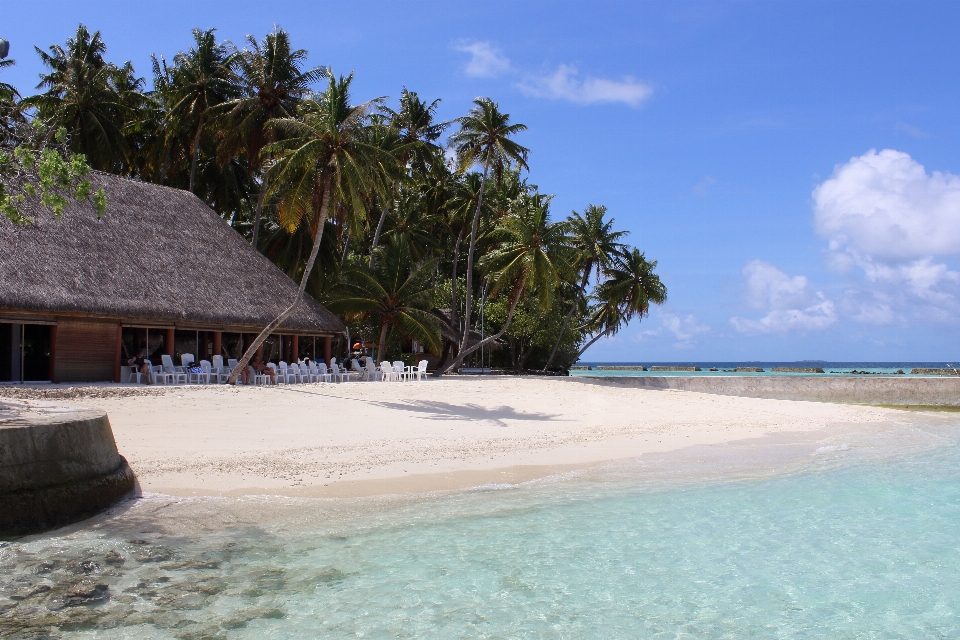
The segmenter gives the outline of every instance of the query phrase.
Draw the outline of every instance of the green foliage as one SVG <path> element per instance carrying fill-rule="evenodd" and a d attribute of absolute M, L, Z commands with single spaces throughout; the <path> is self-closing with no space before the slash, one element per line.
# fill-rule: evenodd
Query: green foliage
<path fill-rule="evenodd" d="M 39 121 L 35 121 L 34 126 L 20 126 L 16 137 L 0 142 L 0 210 L 6 218 L 19 225 L 33 224 L 33 220 L 25 212 L 29 207 L 38 205 L 50 211 L 59 219 L 70 200 L 93 201 L 98 217 L 102 217 L 106 209 L 106 196 L 102 188 L 92 194 L 92 184 L 89 180 L 90 169 L 83 155 L 71 155 L 67 146 L 67 134 L 63 127 L 51 133 L 45 132 Z"/>
<path fill-rule="evenodd" d="M 438 99 L 428 101 L 404 87 L 393 107 L 382 97 L 355 104 L 350 95 L 353 75 L 336 77 L 326 66 L 310 66 L 307 51 L 295 48 L 288 33 L 277 27 L 260 39 L 247 35 L 242 49 L 216 38 L 216 30 L 194 30 L 192 46 L 171 59 L 153 55 L 153 90 L 147 91 L 130 63 L 108 63 L 101 34 L 80 25 L 65 45 L 36 50 L 46 68 L 37 95 L 22 99 L 14 87 L 0 83 L 0 209 L 21 225 L 31 222 L 24 212 L 44 208 L 59 216 L 71 200 L 89 201 L 102 216 L 107 197 L 88 180 L 91 168 L 193 191 L 308 292 L 344 314 L 352 333 L 382 342 L 381 354 L 400 349 L 403 340 L 417 340 L 436 352 L 452 345 L 452 367 L 478 347 L 472 333 L 480 328 L 478 300 L 483 302 L 484 336 L 501 333 L 492 357 L 497 364 L 519 368 L 569 366 L 596 340 L 613 334 L 666 299 L 666 289 L 641 251 L 624 246 L 625 235 L 602 205 L 590 205 L 562 220 L 550 219 L 550 199 L 526 178 L 530 150 L 515 140 L 527 127 L 514 121 L 492 98 L 476 98 L 467 114 L 450 122 L 437 121 Z M 451 327 L 442 336 L 433 309 L 452 309 Z"/>
<path fill-rule="evenodd" d="M 440 333 L 438 319 L 431 313 L 434 289 L 432 278 L 435 266 L 433 260 L 414 261 L 408 242 L 401 236 L 378 248 L 371 268 L 361 264 L 344 271 L 340 285 L 327 303 L 332 311 L 343 314 L 347 321 L 369 321 L 380 329 L 378 354 L 385 353 L 390 331 L 400 338 L 417 340 L 437 354 L 440 349 Z"/>

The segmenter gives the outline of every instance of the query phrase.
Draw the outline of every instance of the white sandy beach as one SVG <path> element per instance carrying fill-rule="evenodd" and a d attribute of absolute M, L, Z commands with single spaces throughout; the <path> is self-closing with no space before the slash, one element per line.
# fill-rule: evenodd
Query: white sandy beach
<path fill-rule="evenodd" d="M 165 389 L 162 394 L 82 399 L 81 404 L 107 410 L 120 451 L 134 470 L 144 491 L 183 496 L 273 494 L 297 496 L 354 496 L 453 489 L 493 482 L 516 482 L 605 462 L 689 447 L 825 429 L 836 426 L 886 421 L 889 410 L 860 406 L 733 397 L 674 391 L 655 391 L 588 384 L 568 379 L 508 378 L 451 378 L 399 384 L 362 383 L 256 387 L 182 387 Z"/>

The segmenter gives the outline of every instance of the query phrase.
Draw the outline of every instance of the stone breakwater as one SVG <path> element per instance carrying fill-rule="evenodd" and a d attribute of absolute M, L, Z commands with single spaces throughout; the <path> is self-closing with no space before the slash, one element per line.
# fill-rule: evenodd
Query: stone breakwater
<path fill-rule="evenodd" d="M 135 478 L 125 459 L 118 452 L 109 421 L 104 411 L 4 401 L 0 403 L 0 538 L 19 536 L 52 528 L 82 519 L 110 506 L 135 492 Z"/>
<path fill-rule="evenodd" d="M 683 376 L 605 377 L 578 376 L 568 379 L 575 382 L 657 390 L 678 390 L 721 395 L 790 400 L 894 405 L 960 406 L 960 377 L 924 378 L 906 378 L 901 376 L 851 377 L 803 376 L 790 377 L 768 376 Z"/>
<path fill-rule="evenodd" d="M 601 366 L 596 366 L 596 370 L 625 371 L 647 371 L 647 368 L 644 366 L 628 365 L 599 365 Z"/>

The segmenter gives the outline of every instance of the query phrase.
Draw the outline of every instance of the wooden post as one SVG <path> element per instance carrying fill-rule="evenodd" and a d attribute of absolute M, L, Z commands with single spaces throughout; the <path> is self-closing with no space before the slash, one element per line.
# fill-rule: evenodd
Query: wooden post
<path fill-rule="evenodd" d="M 213 353 L 210 355 L 222 355 L 222 331 L 214 331 L 213 334 Z"/>
<path fill-rule="evenodd" d="M 331 344 L 332 338 L 329 336 L 325 336 L 323 344 L 324 360 L 328 367 L 330 366 L 331 362 Z"/>
<path fill-rule="evenodd" d="M 164 351 L 166 355 L 173 357 L 174 353 L 175 330 L 172 328 L 168 328 L 170 329 L 166 329 L 164 343 Z"/>
<path fill-rule="evenodd" d="M 299 362 L 299 335 L 294 335 L 291 339 L 291 350 L 292 354 L 291 358 L 291 362 Z"/>
<path fill-rule="evenodd" d="M 117 383 L 121 382 L 122 350 L 122 325 L 118 324 L 116 332 L 115 357 L 114 364 L 114 382 Z M 52 361 L 53 351 L 51 348 L 51 363 Z"/>
<path fill-rule="evenodd" d="M 255 359 L 262 360 L 263 354 L 263 344 L 261 344 L 258 348 L 255 355 Z"/>

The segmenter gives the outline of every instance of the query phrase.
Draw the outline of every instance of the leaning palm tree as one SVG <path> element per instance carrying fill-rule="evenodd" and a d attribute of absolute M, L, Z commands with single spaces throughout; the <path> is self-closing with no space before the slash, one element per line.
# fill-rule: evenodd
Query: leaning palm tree
<path fill-rule="evenodd" d="M 466 115 L 456 120 L 461 128 L 450 137 L 450 143 L 454 148 L 462 173 L 477 164 L 482 164 L 483 170 L 479 194 L 471 228 L 466 273 L 464 324 L 460 348 L 461 352 L 465 349 L 470 330 L 475 251 L 484 190 L 489 171 L 492 167 L 498 180 L 504 169 L 511 164 L 528 169 L 526 161 L 529 150 L 510 138 L 528 128 L 522 124 L 510 124 L 510 115 L 500 112 L 498 105 L 489 98 L 476 98 L 472 110 Z"/>
<path fill-rule="evenodd" d="M 232 384 L 262 343 L 288 317 L 299 307 L 319 251 L 326 221 L 331 210 L 339 207 L 352 219 L 364 219 L 370 193 L 384 193 L 386 181 L 379 170 L 381 166 L 380 150 L 369 144 L 365 129 L 372 108 L 379 103 L 380 98 L 357 106 L 350 105 L 349 90 L 353 75 L 337 78 L 331 74 L 326 90 L 314 99 L 303 101 L 298 110 L 298 118 L 281 118 L 267 123 L 279 140 L 264 149 L 278 158 L 270 170 L 270 193 L 278 194 L 278 223 L 289 231 L 295 230 L 302 224 L 309 224 L 314 245 L 302 273 L 297 296 L 287 308 L 259 334 L 241 358 L 230 379 Z"/>
<path fill-rule="evenodd" d="M 607 207 L 590 204 L 586 207 L 582 215 L 574 210 L 568 220 L 568 242 L 574 254 L 573 262 L 580 274 L 580 281 L 570 308 L 561 326 L 560 332 L 543 369 L 547 371 L 553 361 L 572 315 L 579 306 L 586 291 L 591 273 L 599 280 L 602 273 L 611 267 L 614 259 L 623 252 L 624 246 L 620 241 L 628 232 L 613 230 L 614 218 L 605 219 Z"/>
<path fill-rule="evenodd" d="M 462 347 L 451 361 L 434 374 L 438 376 L 457 366 L 473 352 L 497 340 L 508 330 L 517 306 L 526 292 L 535 296 L 542 309 L 547 309 L 552 304 L 554 292 L 562 278 L 566 277 L 570 269 L 564 245 L 565 227 L 564 222 L 552 223 L 549 218 L 549 198 L 539 194 L 521 196 L 514 204 L 511 213 L 502 219 L 491 235 L 499 242 L 481 261 L 480 267 L 490 284 L 490 295 L 507 294 L 509 300 L 506 320 L 500 331 L 470 346 Z"/>
<path fill-rule="evenodd" d="M 175 57 L 170 89 L 173 96 L 169 117 L 171 126 L 176 130 L 192 130 L 191 159 L 189 191 L 194 193 L 202 135 L 208 122 L 209 110 L 239 95 L 239 83 L 232 67 L 233 59 L 227 46 L 216 42 L 214 29 L 205 30 L 193 29 L 194 45 L 186 52 L 179 52 Z"/>
<path fill-rule="evenodd" d="M 292 50 L 288 33 L 282 29 L 277 28 L 259 42 L 252 36 L 246 36 L 248 48 L 237 52 L 233 59 L 236 74 L 242 86 L 242 94 L 217 106 L 213 115 L 223 114 L 218 131 L 222 134 L 219 150 L 221 164 L 245 151 L 251 174 L 257 173 L 262 167 L 261 151 L 271 140 L 267 124 L 270 120 L 294 117 L 299 103 L 308 95 L 312 85 L 324 78 L 327 73 L 326 67 L 319 66 L 303 69 L 308 53 L 305 49 Z M 252 243 L 257 248 L 263 202 L 268 186 L 264 173 L 255 210 Z"/>
<path fill-rule="evenodd" d="M 49 72 L 41 75 L 41 81 L 38 87 L 43 93 L 24 99 L 23 103 L 37 109 L 37 117 L 52 131 L 64 127 L 69 135 L 71 152 L 84 154 L 92 168 L 115 172 L 130 154 L 123 132 L 125 110 L 111 81 L 117 68 L 103 60 L 106 49 L 99 31 L 92 33 L 81 23 L 73 37 L 68 39 L 65 48 L 55 45 L 49 47 L 49 53 L 34 47 Z"/>
<path fill-rule="evenodd" d="M 586 350 L 602 337 L 615 334 L 621 327 L 635 317 L 641 319 L 649 313 L 650 304 L 662 305 L 667 299 L 667 290 L 655 272 L 657 261 L 646 261 L 644 254 L 634 247 L 631 251 L 622 253 L 607 272 L 608 278 L 596 288 L 595 297 L 598 302 L 593 309 L 584 328 L 591 332 L 592 336 L 578 352 L 576 359 L 580 358 Z"/>
<path fill-rule="evenodd" d="M 441 338 L 438 319 L 432 313 L 434 287 L 432 283 L 436 262 L 432 259 L 416 261 L 412 257 L 410 244 L 404 236 L 396 236 L 376 250 L 373 268 L 360 266 L 344 271 L 341 284 L 326 305 L 331 311 L 343 314 L 346 320 L 353 322 L 371 322 L 379 327 L 378 355 L 384 359 L 388 334 L 392 330 L 405 338 L 419 341 L 432 351 L 439 352 Z"/>

